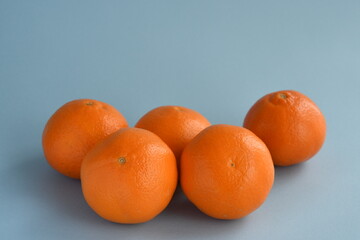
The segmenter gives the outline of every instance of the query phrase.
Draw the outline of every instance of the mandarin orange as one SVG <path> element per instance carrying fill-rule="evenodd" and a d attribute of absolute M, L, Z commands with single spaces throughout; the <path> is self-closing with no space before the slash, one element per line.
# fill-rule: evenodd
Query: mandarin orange
<path fill-rule="evenodd" d="M 143 129 L 133 128 L 124 128 L 114 133 L 98 144 L 89 152 L 82 163 L 81 172 L 81 181 L 83 193 L 87 202 L 94 211 L 103 218 L 113 222 L 131 224 L 149 221 L 163 211 L 170 201 L 173 195 L 177 185 L 177 169 L 175 156 L 171 150 L 158 136 L 151 132 Z"/>
<path fill-rule="evenodd" d="M 43 149 L 45 157 L 50 165 L 59 172 L 71 178 L 80 178 L 80 169 L 82 160 L 89 150 L 98 142 L 110 134 L 121 128 L 128 126 L 127 122 L 121 113 L 109 104 L 99 101 L 91 99 L 79 99 L 67 103 L 58 109 L 49 119 L 43 131 L 42 140 Z"/>
<path fill-rule="evenodd" d="M 146 129 L 156 134 L 171 148 L 174 153 L 179 163 L 181 155 L 184 148 L 190 141 L 194 137 L 202 130 L 207 127 L 210 126 L 210 122 L 202 115 L 196 111 L 185 107 L 177 106 L 162 106 L 154 109 L 150 111 L 140 118 L 135 127 Z"/>
<path fill-rule="evenodd" d="M 275 165 L 282 166 L 287 166 L 297 164 L 308 160 L 318 152 L 324 143 L 326 134 L 326 122 L 322 113 L 315 103 L 310 98 L 299 92 L 291 90 L 284 90 L 267 94 L 256 102 L 247 113 L 244 122 L 244 127 L 252 131 L 265 142 L 271 153 Z"/>
<path fill-rule="evenodd" d="M 189 200 L 196 205 L 196 207 L 209 216 L 220 219 L 235 219 L 243 217 L 249 214 L 255 210 L 264 202 L 272 187 L 274 179 L 274 167 L 272 162 L 270 153 L 265 144 L 254 134 L 250 131 L 241 127 L 221 124 L 208 127 L 199 133 L 184 149 L 181 159 L 181 163 L 180 180 L 183 191 Z"/>

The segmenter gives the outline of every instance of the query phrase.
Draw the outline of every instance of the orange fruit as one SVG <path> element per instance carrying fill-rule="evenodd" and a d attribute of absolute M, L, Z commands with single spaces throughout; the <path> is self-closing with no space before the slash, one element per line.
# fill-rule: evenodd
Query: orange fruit
<path fill-rule="evenodd" d="M 274 168 L 270 153 L 265 144 L 254 134 L 250 131 L 244 128 L 236 126 L 222 124 L 208 127 L 197 135 L 184 149 L 181 159 L 181 172 L 180 180 L 183 191 L 189 200 L 199 209 L 204 213 L 212 217 L 220 219 L 235 219 L 243 217 L 249 214 L 259 207 L 265 200 L 272 187 L 274 179 Z"/>
<path fill-rule="evenodd" d="M 265 142 L 271 153 L 275 165 L 283 166 L 287 166 L 303 162 L 309 159 L 319 151 L 325 141 L 326 131 L 326 122 L 324 117 L 320 110 L 311 99 L 299 92 L 291 90 L 284 90 L 267 94 L 256 102 L 247 113 L 244 122 L 244 127 L 252 131 Z"/>
<path fill-rule="evenodd" d="M 176 188 L 177 182 L 177 175 L 176 160 L 172 151 L 158 136 L 151 132 L 143 129 L 133 128 L 125 128 L 114 133 L 93 148 L 87 155 L 82 163 L 81 174 L 81 181 L 83 193 L 86 200 L 90 207 L 99 215 L 105 219 L 118 223 L 139 223 L 148 221 L 156 216 L 163 211 L 170 201 Z"/>
<path fill-rule="evenodd" d="M 110 105 L 96 100 L 88 99 L 79 99 L 67 103 L 58 109 L 49 119 L 43 131 L 42 140 L 43 149 L 45 157 L 50 165 L 59 172 L 71 178 L 80 178 L 80 169 L 82 160 L 88 151 L 99 141 L 119 129 L 127 126 L 127 122 L 123 115 Z"/>
<path fill-rule="evenodd" d="M 190 141 L 193 138 L 202 130 L 210 125 L 210 123 L 204 116 L 197 112 L 191 109 L 179 106 L 161 106 L 152 110 L 147 113 L 136 123 L 135 127 L 140 128 L 146 129 L 156 134 L 171 148 L 174 153 L 179 163 L 181 154 L 184 148 Z"/>

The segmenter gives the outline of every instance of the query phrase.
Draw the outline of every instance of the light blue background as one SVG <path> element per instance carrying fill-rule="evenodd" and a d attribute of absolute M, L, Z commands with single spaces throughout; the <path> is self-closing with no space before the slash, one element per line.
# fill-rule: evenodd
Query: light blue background
<path fill-rule="evenodd" d="M 318 239 L 360 239 L 360 126 L 360 1 L 265 1 L 44 1 L 1 1 L 0 6 L 0 239 Z M 304 93 L 314 100 L 326 116 L 328 127 L 327 140 L 321 151 L 308 163 L 286 168 L 277 168 L 275 184 L 265 204 L 248 217 L 234 221 L 223 221 L 212 219 L 202 214 L 178 192 L 169 207 L 153 221 L 138 225 L 120 225 L 105 221 L 92 212 L 83 199 L 79 182 L 62 176 L 49 167 L 42 154 L 41 136 L 44 125 L 52 113 L 65 102 L 79 98 L 92 98 L 104 101 L 118 108 L 132 125 L 147 111 L 157 106 L 173 104 L 187 106 L 200 112 L 212 122 L 241 125 L 246 112 L 257 99 L 267 93 L 283 89 L 294 89 Z"/>

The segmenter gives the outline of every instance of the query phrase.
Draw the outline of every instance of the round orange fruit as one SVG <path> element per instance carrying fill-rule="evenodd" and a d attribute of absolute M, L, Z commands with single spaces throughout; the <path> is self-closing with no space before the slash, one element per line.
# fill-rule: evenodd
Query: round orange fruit
<path fill-rule="evenodd" d="M 250 131 L 244 128 L 236 126 L 222 124 L 208 127 L 197 135 L 184 149 L 181 159 L 181 163 L 180 180 L 183 191 L 189 200 L 199 209 L 204 213 L 212 217 L 219 219 L 235 219 L 243 217 L 249 214 L 255 210 L 264 202 L 272 187 L 274 179 L 274 168 L 270 153 L 265 144 L 254 134 Z"/>
<path fill-rule="evenodd" d="M 267 94 L 256 102 L 247 113 L 244 122 L 244 127 L 252 131 L 265 142 L 271 153 L 275 165 L 282 166 L 288 166 L 303 162 L 309 159 L 319 151 L 325 141 L 326 131 L 326 121 L 321 111 L 311 99 L 299 92 L 291 90 L 284 90 Z"/>
<path fill-rule="evenodd" d="M 177 172 L 175 156 L 171 150 L 158 136 L 151 132 L 143 129 L 133 128 L 124 128 L 114 133 L 98 144 L 89 152 L 82 163 L 81 176 L 82 191 L 87 202 L 94 211 L 103 218 L 113 222 L 129 224 L 147 222 L 163 211 L 170 201 L 176 188 L 177 182 Z"/>
<path fill-rule="evenodd" d="M 79 99 L 67 103 L 58 109 L 49 119 L 43 131 L 42 140 L 43 149 L 45 157 L 50 165 L 59 172 L 69 177 L 79 179 L 81 163 L 84 157 L 91 148 L 98 142 L 110 134 L 121 128 L 128 126 L 127 122 L 121 113 L 109 104 L 99 101 L 91 99 Z"/>
<path fill-rule="evenodd" d="M 156 134 L 171 148 L 174 153 L 179 163 L 181 155 L 184 148 L 190 141 L 194 137 L 202 130 L 210 125 L 210 123 L 204 116 L 197 112 L 191 109 L 179 106 L 160 106 L 150 111 L 140 118 L 134 127 L 146 129 Z"/>

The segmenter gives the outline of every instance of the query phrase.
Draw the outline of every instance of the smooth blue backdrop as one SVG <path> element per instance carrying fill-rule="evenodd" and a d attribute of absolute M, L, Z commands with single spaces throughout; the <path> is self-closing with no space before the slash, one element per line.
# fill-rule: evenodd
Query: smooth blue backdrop
<path fill-rule="evenodd" d="M 0 0 L 0 239 L 318 239 L 360 239 L 360 163 L 359 159 L 360 119 L 360 1 L 287 0 L 263 1 L 85 1 L 34 1 Z M 264 94 L 281 89 L 295 89 L 304 93 L 314 100 L 326 116 L 328 127 L 327 139 L 322 151 L 307 163 L 287 168 L 277 168 L 275 184 L 265 204 L 248 217 L 235 221 L 214 220 L 201 213 L 178 192 L 169 207 L 153 221 L 138 225 L 120 225 L 105 221 L 92 212 L 83 199 L 79 182 L 62 176 L 50 168 L 43 157 L 41 145 L 41 134 L 46 121 L 55 110 L 67 101 L 79 98 L 94 98 L 114 105 L 125 115 L 131 125 L 148 110 L 160 105 L 178 104 L 195 109 L 207 117 L 211 122 L 241 125 L 246 112 L 254 102 Z"/>

